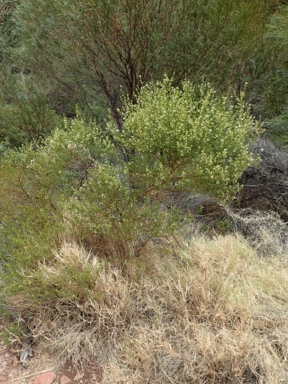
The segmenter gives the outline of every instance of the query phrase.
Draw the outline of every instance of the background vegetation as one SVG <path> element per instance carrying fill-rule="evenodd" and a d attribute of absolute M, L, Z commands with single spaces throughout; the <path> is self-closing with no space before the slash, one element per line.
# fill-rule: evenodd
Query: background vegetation
<path fill-rule="evenodd" d="M 144 0 L 61 1 L 15 0 L 0 4 L 0 304 L 12 323 L 19 318 L 26 322 L 26 331 L 40 350 L 43 345 L 63 361 L 71 359 L 77 364 L 86 364 L 96 357 L 101 362 L 104 383 L 167 383 L 283 383 L 287 381 L 287 328 L 285 280 L 287 276 L 285 266 L 288 209 L 287 198 L 287 46 L 288 4 L 284 1 L 181 0 L 175 1 Z M 264 209 L 275 213 L 261 214 L 253 209 Z"/>

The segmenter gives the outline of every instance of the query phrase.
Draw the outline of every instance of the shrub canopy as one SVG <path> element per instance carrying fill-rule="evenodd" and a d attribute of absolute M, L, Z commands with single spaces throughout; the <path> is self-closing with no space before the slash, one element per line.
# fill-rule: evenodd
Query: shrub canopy
<path fill-rule="evenodd" d="M 123 131 L 121 137 L 121 144 L 125 146 L 130 153 L 134 153 L 130 165 L 133 184 L 138 187 L 147 190 L 164 189 L 179 191 L 197 192 L 206 193 L 224 200 L 236 191 L 238 178 L 246 167 L 251 163 L 252 159 L 248 152 L 248 145 L 257 129 L 247 107 L 241 98 L 232 102 L 225 97 L 219 97 L 209 85 L 203 85 L 198 88 L 188 81 L 183 82 L 181 87 L 173 87 L 170 80 L 166 78 L 163 82 L 152 83 L 144 87 L 141 91 L 136 104 L 130 102 L 126 103 L 123 121 Z"/>

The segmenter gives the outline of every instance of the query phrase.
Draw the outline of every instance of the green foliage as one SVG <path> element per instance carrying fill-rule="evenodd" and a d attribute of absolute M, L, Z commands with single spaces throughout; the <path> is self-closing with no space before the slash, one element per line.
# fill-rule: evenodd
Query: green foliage
<path fill-rule="evenodd" d="M 40 141 L 44 139 L 46 135 L 50 133 L 57 125 L 61 124 L 61 120 L 56 115 L 54 111 L 47 106 L 47 100 L 46 96 L 32 89 L 28 86 L 24 86 L 21 79 L 17 78 L 14 83 L 10 83 L 8 89 L 3 89 L 3 93 L 0 92 L 0 140 L 6 141 L 10 143 L 10 146 L 16 148 L 27 142 Z M 13 99 L 13 102 L 7 102 L 7 96 Z"/>
<path fill-rule="evenodd" d="M 64 128 L 58 129 L 40 145 L 27 145 L 3 155 L 0 165 L 0 208 L 3 225 L 0 231 L 1 249 L 0 257 L 2 270 L 0 277 L 3 295 L 7 297 L 20 293 L 41 303 L 54 298 L 81 300 L 89 294 L 89 287 L 94 285 L 96 271 L 87 269 L 87 260 L 81 261 L 81 253 L 59 251 L 66 241 L 84 245 L 92 254 L 99 257 L 114 256 L 121 260 L 142 253 L 150 239 L 170 235 L 179 225 L 179 219 L 183 220 L 171 206 L 166 196 L 175 191 L 202 192 L 209 193 L 222 199 L 228 198 L 236 189 L 237 177 L 252 160 L 246 148 L 256 128 L 242 99 L 232 104 L 227 98 L 219 97 L 210 86 L 195 87 L 188 81 L 184 81 L 181 88 L 172 87 L 170 79 L 162 81 L 143 87 L 135 104 L 128 100 L 125 105 L 122 134 L 111 121 L 104 132 L 94 123 L 85 121 L 80 115 L 72 121 L 64 120 Z M 129 157 L 129 161 L 123 160 L 123 152 Z"/>
<path fill-rule="evenodd" d="M 132 184 L 137 188 L 141 188 L 149 193 L 162 189 L 205 193 L 224 199 L 234 193 L 237 188 L 236 181 L 246 167 L 251 163 L 252 159 L 248 152 L 247 146 L 257 128 L 254 124 L 242 98 L 232 104 L 226 97 L 218 97 L 213 89 L 206 85 L 196 88 L 188 81 L 183 82 L 181 89 L 172 87 L 170 79 L 166 79 L 161 83 L 152 84 L 144 87 L 139 96 L 137 104 L 127 103 L 123 119 L 123 132 L 120 139 L 130 153 L 136 153 L 130 164 Z"/>
<path fill-rule="evenodd" d="M 263 114 L 269 135 L 275 140 L 286 145 L 288 144 L 287 126 L 288 120 L 287 116 L 288 106 L 287 102 L 288 82 L 288 71 L 287 67 L 288 49 L 288 34 L 287 30 L 288 10 L 287 6 L 279 9 L 279 11 L 274 14 L 269 23 L 266 36 L 268 41 L 276 47 L 281 54 L 282 60 L 276 71 L 271 76 L 270 81 L 266 84 L 266 88 L 263 93 L 263 98 L 266 102 L 267 108 Z"/>
<path fill-rule="evenodd" d="M 142 190 L 131 189 L 128 172 L 127 165 L 118 166 L 107 164 L 97 166 L 89 172 L 88 180 L 81 189 L 75 192 L 75 196 L 63 206 L 68 215 L 69 219 L 72 223 L 77 236 L 81 236 L 84 241 L 94 252 L 106 255 L 110 255 L 114 253 L 126 257 L 132 254 L 138 253 L 145 245 L 151 237 L 161 236 L 167 234 L 172 229 L 171 214 L 170 219 L 167 213 L 161 207 L 161 205 L 142 198 Z"/>
<path fill-rule="evenodd" d="M 270 36 L 274 38 L 279 40 L 279 41 L 282 45 L 287 46 L 288 42 L 288 33 L 287 29 L 288 25 L 288 18 L 287 20 L 288 12 L 288 7 L 286 6 L 287 7 L 282 7 L 278 12 L 274 14 L 272 18 L 269 26 L 269 30 Z"/>
<path fill-rule="evenodd" d="M 6 346 L 11 347 L 15 342 L 20 343 L 20 342 L 23 337 L 23 332 L 19 324 L 11 322 L 1 330 L 0 336 Z"/>
<path fill-rule="evenodd" d="M 134 103 L 141 87 L 151 81 L 162 80 L 164 73 L 174 77 L 174 84 L 179 84 L 185 78 L 199 84 L 203 79 L 223 94 L 240 96 L 241 92 L 246 89 L 246 99 L 252 106 L 253 114 L 259 119 L 265 120 L 266 126 L 276 134 L 286 125 L 286 90 L 287 76 L 285 53 L 285 8 L 280 8 L 281 2 L 269 2 L 262 0 L 247 1 L 221 0 L 199 0 L 192 2 L 187 0 L 163 2 L 148 0 L 140 3 L 136 0 L 129 1 L 105 0 L 98 2 L 87 0 L 63 2 L 59 0 L 44 1 L 27 0 L 8 4 L 0 27 L 1 59 L 0 70 L 0 140 L 5 142 L 2 151 L 9 147 L 17 147 L 26 141 L 41 140 L 60 124 L 56 115 L 75 117 L 76 104 L 86 116 L 95 118 L 105 128 L 104 122 L 109 107 L 120 131 L 122 130 L 121 107 L 121 94 L 127 95 Z M 270 22 L 270 31 L 274 39 L 267 38 L 267 26 Z"/>
<path fill-rule="evenodd" d="M 68 97 L 95 116 L 95 109 L 99 109 L 95 104 L 95 100 L 101 100 L 100 92 L 107 100 L 116 120 L 121 126 L 120 117 L 117 111 L 120 100 L 120 87 L 132 98 L 136 89 L 142 82 L 146 82 L 152 78 L 154 73 L 163 75 L 163 68 L 167 68 L 171 58 L 164 51 L 173 39 L 173 46 L 177 46 L 177 37 L 184 23 L 184 18 L 187 13 L 188 2 L 186 0 L 165 2 L 160 3 L 154 0 L 141 2 L 134 0 L 128 2 L 112 0 L 105 0 L 100 2 L 88 1 L 71 1 L 67 3 L 57 0 L 53 0 L 48 3 L 29 0 L 19 4 L 14 13 L 16 24 L 16 33 L 20 40 L 17 48 L 13 50 L 13 56 L 20 65 L 28 67 L 34 74 L 36 79 L 42 78 L 44 73 L 49 80 L 50 92 L 56 99 L 62 98 L 66 104 Z"/>
<path fill-rule="evenodd" d="M 237 190 L 237 178 L 253 160 L 247 149 L 259 127 L 250 115 L 264 121 L 269 133 L 287 144 L 287 9 L 278 7 L 280 1 L 252 0 L 183 0 L 157 1 L 82 0 L 60 1 L 23 0 L 5 3 L 0 10 L 0 297 L 3 303 L 14 299 L 16 310 L 32 302 L 36 309 L 65 303 L 79 310 L 108 300 L 113 308 L 121 295 L 112 288 L 110 298 L 103 288 L 112 286 L 122 272 L 107 267 L 112 279 L 100 285 L 102 258 L 114 257 L 114 262 L 134 268 L 137 262 L 137 276 L 142 276 L 142 267 L 153 269 L 146 257 L 151 243 L 159 237 L 169 236 L 185 220 L 173 206 L 173 199 L 178 192 L 206 194 L 227 201 Z M 209 229 L 215 233 L 225 233 L 231 229 L 228 219 L 220 217 Z M 17 327 L 10 329 L 5 337 L 21 336 Z M 134 265 L 128 258 L 133 255 L 140 256 Z M 103 324 L 106 329 L 111 316 L 109 312 Z M 243 89 L 250 108 L 244 103 Z M 108 108 L 112 117 L 107 124 Z"/>
<path fill-rule="evenodd" d="M 19 63 L 13 50 L 17 51 L 19 42 L 19 35 L 17 37 L 15 21 L 13 14 L 16 6 L 16 2 L 6 2 L 1 9 L 7 9 L 0 23 L 0 142 L 5 142 L 5 146 L 0 153 L 5 151 L 6 148 L 13 147 L 18 147 L 27 142 L 40 141 L 58 125 L 60 124 L 60 120 L 48 104 L 48 94 L 47 85 L 44 80 L 35 82 L 34 74 L 32 70 L 27 68 L 24 63 Z"/>
<path fill-rule="evenodd" d="M 139 201 L 140 192 L 133 191 L 126 176 L 125 164 L 120 160 L 118 151 L 114 147 L 101 133 L 96 125 L 78 118 L 71 122 L 65 121 L 65 129 L 58 129 L 40 146 L 32 145 L 24 146 L 18 151 L 7 152 L 1 159 L 0 168 L 0 208 L 3 225 L 0 231 L 1 245 L 0 256 L 2 269 L 1 286 L 5 295 L 14 294 L 23 290 L 36 294 L 39 284 L 31 284 L 32 274 L 42 263 L 53 264 L 53 250 L 58 248 L 64 238 L 73 238 L 102 255 L 118 254 L 126 257 L 134 250 L 138 252 L 152 236 L 161 236 L 171 231 L 170 222 L 158 205 Z M 43 296 L 47 290 L 42 286 Z"/>
<path fill-rule="evenodd" d="M 1 242 L 0 258 L 4 274 L 1 284 L 4 284 L 3 291 L 7 284 L 12 291 L 17 291 L 21 290 L 21 282 L 24 277 L 22 272 L 29 268 L 37 268 L 39 260 L 49 259 L 51 252 L 51 248 L 55 243 L 59 229 L 59 223 L 56 204 L 56 192 L 54 188 L 53 176 L 49 181 L 49 169 L 46 175 L 43 170 L 41 176 L 40 171 L 40 163 L 42 160 L 42 166 L 46 166 L 44 159 L 31 147 L 22 148 L 20 152 L 9 152 L 2 158 L 0 169 L 1 188 L 0 189 L 0 203 L 1 219 L 3 223 L 3 227 L 0 232 Z"/>
<path fill-rule="evenodd" d="M 83 120 L 79 119 L 71 123 L 66 122 L 66 130 L 56 130 L 52 136 L 41 146 L 30 145 L 23 147 L 18 151 L 11 151 L 2 157 L 0 168 L 0 202 L 1 220 L 4 224 L 0 232 L 1 244 L 0 257 L 5 270 L 4 279 L 10 279 L 10 289 L 21 290 L 21 281 L 25 280 L 23 273 L 26 269 L 37 267 L 39 260 L 51 260 L 53 249 L 61 240 L 61 234 L 63 230 L 63 213 L 61 207 L 61 199 L 68 199 L 73 193 L 73 188 L 78 188 L 86 177 L 87 171 L 96 159 L 100 159 L 103 154 L 109 155 L 109 151 L 100 142 L 96 143 L 98 130 L 94 124 L 85 125 Z"/>
<path fill-rule="evenodd" d="M 204 79 L 223 92 L 239 94 L 249 81 L 248 96 L 250 101 L 255 102 L 255 93 L 262 87 L 260 79 L 266 80 L 271 75 L 269 58 L 273 50 L 272 46 L 267 47 L 264 37 L 266 24 L 274 10 L 269 2 L 262 0 L 247 1 L 221 0 L 198 0 L 193 2 L 186 0 L 171 0 L 167 3 L 156 0 L 132 1 L 105 0 L 98 2 L 87 0 L 65 2 L 58 0 L 45 1 L 27 0 L 19 3 L 13 12 L 14 32 L 17 42 L 10 51 L 15 65 L 19 68 L 31 71 L 35 84 L 43 86 L 49 96 L 48 101 L 49 105 L 56 110 L 67 115 L 72 115 L 76 103 L 91 116 L 99 114 L 99 105 L 106 99 L 120 130 L 122 126 L 119 112 L 121 91 L 133 101 L 140 87 L 150 81 L 162 80 L 164 74 L 173 75 L 177 84 L 186 77 L 195 83 L 199 83 Z M 106 115 L 102 108 L 101 116 Z"/>

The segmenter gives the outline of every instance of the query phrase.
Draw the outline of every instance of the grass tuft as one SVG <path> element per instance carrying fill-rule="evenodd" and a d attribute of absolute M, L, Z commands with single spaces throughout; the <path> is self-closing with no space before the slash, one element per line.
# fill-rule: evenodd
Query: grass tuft
<path fill-rule="evenodd" d="M 162 249 L 134 258 L 127 259 L 122 265 L 100 259 L 73 243 L 65 243 L 55 256 L 54 265 L 39 265 L 38 278 L 47 280 L 45 288 L 55 293 L 44 302 L 31 305 L 31 298 L 21 302 L 18 309 L 24 316 L 30 308 L 33 313 L 33 320 L 30 325 L 38 350 L 45 348 L 61 362 L 71 360 L 82 366 L 96 359 L 103 369 L 103 384 L 179 383 L 184 384 L 262 383 L 276 384 L 288 382 L 288 342 L 288 293 L 286 287 L 288 277 L 287 266 L 283 258 L 260 258 L 242 237 L 230 235 L 211 239 L 202 237 L 178 240 Z M 57 286 L 66 292 L 60 296 Z M 69 286 L 72 294 L 67 296 Z"/>

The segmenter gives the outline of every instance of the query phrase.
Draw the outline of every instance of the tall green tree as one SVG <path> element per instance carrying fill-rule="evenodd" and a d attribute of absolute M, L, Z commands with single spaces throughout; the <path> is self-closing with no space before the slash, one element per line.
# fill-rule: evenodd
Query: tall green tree
<path fill-rule="evenodd" d="M 18 3 L 17 1 L 5 1 L 0 7 L 0 153 L 10 146 L 14 147 L 18 147 L 26 141 L 42 140 L 44 136 L 51 132 L 59 121 L 51 107 L 48 104 L 48 98 L 50 86 L 46 82 L 36 81 L 33 71 L 23 64 L 19 65 L 18 61 L 12 51 L 18 49 L 20 39 L 16 32 L 16 25 L 13 13 Z"/>
<path fill-rule="evenodd" d="M 200 83 L 204 77 L 222 92 L 239 94 L 249 81 L 249 96 L 252 102 L 260 77 L 268 73 L 270 69 L 263 43 L 263 35 L 268 18 L 274 11 L 273 2 L 262 0 L 241 0 L 237 2 L 233 0 L 173 0 L 169 1 L 149 0 L 142 1 L 136 0 L 124 1 L 112 0 L 85 0 L 64 2 L 59 0 L 44 1 L 32 0 L 24 0 L 15 8 L 14 15 L 17 36 L 21 42 L 14 51 L 14 57 L 18 64 L 30 69 L 38 81 L 43 82 L 43 77 L 49 79 L 50 104 L 57 110 L 69 114 L 75 103 L 91 115 L 99 115 L 99 105 L 103 100 L 107 101 L 120 130 L 122 129 L 121 115 L 118 110 L 121 106 L 121 93 L 127 94 L 131 100 L 135 98 L 140 87 L 151 80 L 162 79 L 164 73 L 174 76 L 175 84 L 186 78 Z"/>
<path fill-rule="evenodd" d="M 288 68 L 287 64 L 288 56 L 288 7 L 287 1 L 282 1 L 286 6 L 281 7 L 272 17 L 268 26 L 267 35 L 267 40 L 277 48 L 281 54 L 282 60 L 276 71 L 274 72 L 263 93 L 263 97 L 265 100 L 268 107 L 263 114 L 265 119 L 269 135 L 274 139 L 286 145 L 288 144 L 288 132 L 287 128 L 288 120 L 288 100 L 287 96 L 288 90 Z"/>

